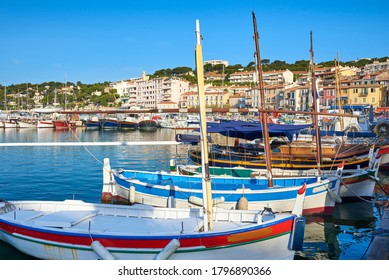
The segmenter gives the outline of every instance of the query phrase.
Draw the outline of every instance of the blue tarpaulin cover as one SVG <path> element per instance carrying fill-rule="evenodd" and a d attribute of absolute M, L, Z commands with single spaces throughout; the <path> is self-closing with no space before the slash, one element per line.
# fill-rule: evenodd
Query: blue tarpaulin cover
<path fill-rule="evenodd" d="M 262 123 L 239 121 L 227 121 L 229 122 L 215 123 L 207 122 L 207 133 L 219 133 L 225 136 L 239 138 L 248 140 L 252 140 L 260 138 L 263 138 L 262 133 Z M 286 136 L 291 142 L 294 134 L 298 135 L 300 132 L 300 130 L 306 129 L 312 126 L 311 124 L 301 125 L 275 124 L 270 124 L 269 122 L 268 127 L 269 136 L 271 137 Z"/>

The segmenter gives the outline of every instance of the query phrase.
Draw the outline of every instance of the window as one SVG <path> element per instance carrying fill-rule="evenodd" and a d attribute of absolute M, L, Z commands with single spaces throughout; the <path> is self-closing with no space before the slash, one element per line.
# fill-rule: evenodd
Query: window
<path fill-rule="evenodd" d="M 371 88 L 370 91 L 370 92 L 374 93 L 375 92 L 375 88 Z"/>
<path fill-rule="evenodd" d="M 377 102 L 375 101 L 375 97 L 372 97 L 372 103 L 373 103 Z"/>

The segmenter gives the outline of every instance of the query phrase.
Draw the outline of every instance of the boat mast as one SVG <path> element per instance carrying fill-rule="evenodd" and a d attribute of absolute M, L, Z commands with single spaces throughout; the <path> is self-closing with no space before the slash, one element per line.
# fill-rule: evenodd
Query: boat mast
<path fill-rule="evenodd" d="M 343 111 L 341 105 L 341 93 L 340 76 L 339 71 L 340 63 L 339 65 L 338 54 L 337 57 L 334 61 L 335 63 L 335 70 L 336 86 L 337 98 L 338 112 L 339 114 L 343 114 Z M 342 132 L 344 130 L 344 126 L 343 119 L 341 116 L 339 119 L 340 123 L 340 128 Z"/>
<path fill-rule="evenodd" d="M 314 73 L 314 56 L 312 38 L 312 30 L 310 33 L 310 72 L 311 84 L 313 100 L 313 111 L 317 113 L 319 112 L 319 101 L 320 101 L 317 90 L 316 79 Z M 321 144 L 320 128 L 319 127 L 318 116 L 319 115 L 315 114 L 312 116 L 313 122 L 313 124 L 315 128 L 315 132 L 317 159 L 318 162 L 317 167 L 319 174 L 321 173 L 321 169 L 320 171 L 322 161 Z"/>
<path fill-rule="evenodd" d="M 7 87 L 5 82 L 4 97 L 5 108 L 6 114 L 8 110 L 7 105 Z"/>
<path fill-rule="evenodd" d="M 67 76 L 65 71 L 65 79 L 64 92 L 65 94 L 64 98 L 65 110 L 67 110 Z"/>
<path fill-rule="evenodd" d="M 208 154 L 207 138 L 206 121 L 205 99 L 204 80 L 204 75 L 203 62 L 201 40 L 200 27 L 199 20 L 196 20 L 196 45 L 195 52 L 196 64 L 197 76 L 198 92 L 199 100 L 200 122 L 200 127 L 201 137 L 200 141 L 201 146 L 202 166 L 202 178 L 203 198 L 204 220 L 204 231 L 209 231 L 213 230 L 213 214 L 210 177 L 209 171 Z"/>
<path fill-rule="evenodd" d="M 257 29 L 256 19 L 254 11 L 252 12 L 254 29 L 254 34 L 255 48 L 256 52 L 255 54 L 257 67 L 258 77 L 257 81 L 259 87 L 261 102 L 261 109 L 265 110 L 265 97 L 263 80 L 263 76 L 261 62 L 259 44 L 259 35 Z M 271 153 L 269 137 L 268 130 L 268 116 L 267 112 L 262 112 L 260 113 L 262 121 L 262 134 L 264 141 L 266 165 L 267 167 L 268 187 L 273 187 L 272 175 L 271 158 Z"/>

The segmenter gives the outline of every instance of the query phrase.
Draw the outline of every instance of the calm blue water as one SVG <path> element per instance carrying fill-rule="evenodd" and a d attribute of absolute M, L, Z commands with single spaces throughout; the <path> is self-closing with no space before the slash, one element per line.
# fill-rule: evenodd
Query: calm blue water
<path fill-rule="evenodd" d="M 0 198 L 11 200 L 52 200 L 79 199 L 88 202 L 100 202 L 102 183 L 102 163 L 105 157 L 111 160 L 111 166 L 132 169 L 140 169 L 152 171 L 159 170 L 169 170 L 169 160 L 178 156 L 181 163 L 186 163 L 187 146 L 152 146 L 66 147 L 0 147 Z M 368 248 L 372 236 L 370 232 L 378 226 L 378 215 L 377 208 L 370 204 L 362 203 L 341 204 L 336 207 L 334 216 L 325 218 L 321 217 L 309 218 L 306 230 L 304 247 L 301 252 L 296 253 L 296 259 L 361 259 Z M 57 131 L 50 129 L 28 130 L 0 129 L 0 142 L 48 142 L 61 141 L 65 142 L 88 141 L 151 141 L 174 140 L 175 135 L 173 130 L 161 129 L 151 132 L 130 131 L 126 132 L 112 131 L 93 131 L 77 128 L 74 132 L 68 131 Z M 32 259 L 0 241 L 0 259 Z"/>

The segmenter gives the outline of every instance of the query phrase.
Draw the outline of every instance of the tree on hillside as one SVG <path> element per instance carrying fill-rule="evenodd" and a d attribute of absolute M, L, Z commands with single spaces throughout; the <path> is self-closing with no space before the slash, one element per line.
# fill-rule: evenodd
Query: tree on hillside
<path fill-rule="evenodd" d="M 184 74 L 186 74 L 192 71 L 192 68 L 184 66 L 182 67 L 177 67 L 172 70 L 172 75 L 175 76 L 180 76 Z"/>
<path fill-rule="evenodd" d="M 270 63 L 270 59 L 262 59 L 261 61 L 262 65 L 269 65 Z"/>
<path fill-rule="evenodd" d="M 155 73 L 153 75 L 157 77 L 169 77 L 173 76 L 173 72 L 172 69 L 168 68 L 169 69 L 163 69 L 155 71 Z"/>

